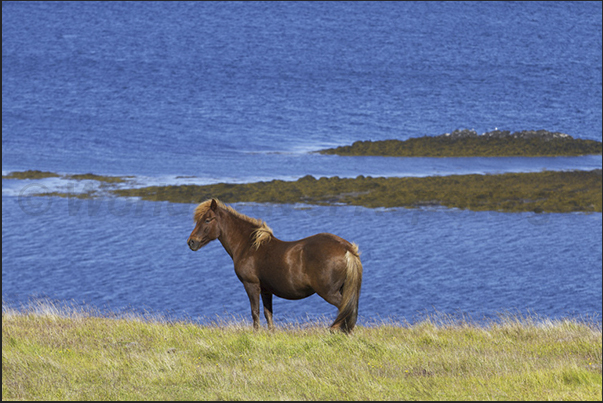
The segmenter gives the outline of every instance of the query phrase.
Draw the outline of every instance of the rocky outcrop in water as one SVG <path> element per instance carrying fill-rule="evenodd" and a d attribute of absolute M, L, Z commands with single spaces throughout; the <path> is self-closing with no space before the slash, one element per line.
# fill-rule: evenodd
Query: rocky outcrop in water
<path fill-rule="evenodd" d="M 602 142 L 593 140 L 575 139 L 568 134 L 543 130 L 524 130 L 511 133 L 507 130 L 494 130 L 480 135 L 474 130 L 462 129 L 440 135 L 411 138 L 404 140 L 358 141 L 349 146 L 344 146 L 318 151 L 323 154 L 335 154 L 345 156 L 383 156 L 406 157 L 487 157 L 510 156 L 575 156 L 593 154 L 601 154 L 603 151 Z"/>
<path fill-rule="evenodd" d="M 479 138 L 477 137 L 503 139 L 507 138 L 520 139 L 539 139 L 543 140 L 562 139 L 573 139 L 570 135 L 559 132 L 552 132 L 545 130 L 525 130 L 511 133 L 509 130 L 496 130 L 484 133 L 480 135 L 474 130 L 464 129 L 458 129 L 450 133 L 446 133 L 435 137 L 446 137 L 455 139 L 470 138 Z"/>

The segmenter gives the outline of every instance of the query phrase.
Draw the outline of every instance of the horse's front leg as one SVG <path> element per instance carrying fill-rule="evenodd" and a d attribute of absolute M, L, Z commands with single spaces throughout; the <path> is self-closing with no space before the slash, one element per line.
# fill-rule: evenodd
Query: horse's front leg
<path fill-rule="evenodd" d="M 261 295 L 264 308 L 264 313 L 267 323 L 269 329 L 274 329 L 273 319 L 272 298 L 272 293 L 266 292 L 261 292 Z"/>
<path fill-rule="evenodd" d="M 242 282 L 248 295 L 251 307 L 251 311 L 253 320 L 253 324 L 254 330 L 258 330 L 260 326 L 259 305 L 260 290 L 260 286 L 258 283 Z"/>

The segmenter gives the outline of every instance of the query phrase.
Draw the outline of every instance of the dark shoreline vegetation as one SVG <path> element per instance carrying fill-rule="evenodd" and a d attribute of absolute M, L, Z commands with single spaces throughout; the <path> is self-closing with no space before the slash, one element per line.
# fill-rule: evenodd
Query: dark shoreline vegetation
<path fill-rule="evenodd" d="M 122 177 L 118 176 L 106 176 L 93 174 L 91 173 L 81 174 L 61 175 L 53 172 L 34 170 L 29 170 L 27 171 L 23 171 L 11 172 L 7 175 L 3 175 L 1 179 L 41 179 L 53 177 L 65 179 L 86 180 L 95 180 L 100 182 L 113 183 L 123 183 L 134 176 L 126 176 Z"/>
<path fill-rule="evenodd" d="M 47 196 L 92 198 L 108 194 L 121 197 L 138 197 L 144 200 L 178 203 L 197 203 L 210 198 L 217 198 L 226 203 L 244 202 L 328 205 L 353 205 L 374 208 L 383 207 L 387 208 L 396 207 L 416 208 L 440 206 L 478 211 L 535 212 L 565 213 L 570 212 L 602 212 L 602 169 L 589 171 L 547 171 L 535 173 L 510 173 L 495 175 L 483 175 L 477 174 L 423 177 L 379 178 L 360 176 L 354 178 L 324 177 L 317 179 L 309 175 L 294 181 L 277 180 L 242 184 L 232 184 L 152 186 L 139 188 L 114 189 L 108 188 L 102 194 L 95 190 L 88 193 L 64 193 L 56 192 L 37 194 L 35 196 Z M 93 179 L 116 183 L 125 182 L 123 178 L 87 174 L 85 179 Z M 51 177 L 53 173 L 28 170 L 35 173 L 36 177 Z M 22 177 L 24 173 L 12 173 L 9 177 Z M 67 177 L 78 179 L 84 175 L 71 175 Z"/>
<path fill-rule="evenodd" d="M 575 139 L 566 134 L 557 132 L 549 132 L 544 130 L 513 132 L 497 130 L 478 135 L 474 130 L 455 130 L 455 131 L 437 136 L 426 136 L 404 140 L 362 141 L 355 142 L 350 146 L 343 146 L 318 151 L 318 153 L 345 156 L 380 156 L 403 157 L 491 157 L 498 156 L 502 157 L 517 156 L 535 157 L 550 156 L 575 156 L 591 154 L 603 154 L 603 143 L 593 140 Z"/>
<path fill-rule="evenodd" d="M 292 182 L 277 180 L 244 184 L 227 184 L 223 183 L 211 185 L 154 186 L 137 189 L 118 189 L 110 192 L 123 197 L 140 197 L 146 200 L 164 200 L 176 203 L 196 203 L 214 197 L 227 203 L 242 202 L 275 203 L 302 203 L 320 205 L 355 205 L 373 208 L 382 207 L 406 207 L 410 208 L 440 206 L 480 211 L 493 210 L 512 212 L 602 212 L 602 179 L 601 170 L 585 171 L 524 173 L 510 173 L 499 175 L 456 175 L 437 177 L 409 178 L 376 178 L 360 176 L 356 178 L 323 177 L 318 180 L 309 175 Z"/>

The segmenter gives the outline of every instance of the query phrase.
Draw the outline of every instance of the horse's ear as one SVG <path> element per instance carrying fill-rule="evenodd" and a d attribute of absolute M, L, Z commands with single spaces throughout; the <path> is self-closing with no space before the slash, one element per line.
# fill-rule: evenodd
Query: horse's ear
<path fill-rule="evenodd" d="M 217 203 L 215 199 L 212 199 L 211 203 L 210 208 L 212 211 L 216 211 L 217 207 L 218 207 Z"/>

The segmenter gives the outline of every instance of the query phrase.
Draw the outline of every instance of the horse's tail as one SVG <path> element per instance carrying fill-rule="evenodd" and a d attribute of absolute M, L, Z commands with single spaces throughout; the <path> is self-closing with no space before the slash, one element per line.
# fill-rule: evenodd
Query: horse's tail
<path fill-rule="evenodd" d="M 359 256 L 358 246 L 352 243 L 352 249 L 348 250 L 345 255 L 346 261 L 346 275 L 342 289 L 342 302 L 340 306 L 338 315 L 331 327 L 333 329 L 339 329 L 346 333 L 350 333 L 354 327 L 358 316 L 358 303 L 361 287 L 363 268 Z"/>

